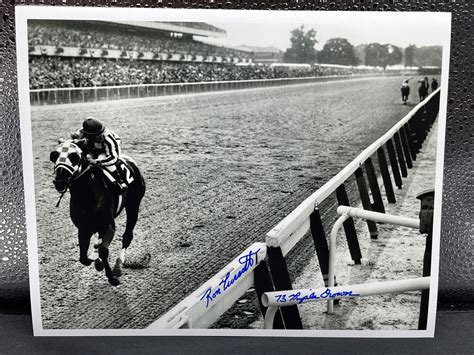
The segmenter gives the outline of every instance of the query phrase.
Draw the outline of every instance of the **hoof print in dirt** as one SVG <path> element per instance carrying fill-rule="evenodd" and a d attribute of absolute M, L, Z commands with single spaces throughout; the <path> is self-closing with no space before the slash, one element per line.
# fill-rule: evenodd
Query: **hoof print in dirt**
<path fill-rule="evenodd" d="M 133 269 L 141 269 L 148 268 L 150 264 L 151 258 L 151 253 L 147 253 L 139 259 L 137 260 L 128 260 L 126 259 L 123 265 L 124 268 Z"/>
<path fill-rule="evenodd" d="M 178 243 L 178 246 L 184 248 L 190 247 L 193 244 L 188 241 L 182 241 Z"/>

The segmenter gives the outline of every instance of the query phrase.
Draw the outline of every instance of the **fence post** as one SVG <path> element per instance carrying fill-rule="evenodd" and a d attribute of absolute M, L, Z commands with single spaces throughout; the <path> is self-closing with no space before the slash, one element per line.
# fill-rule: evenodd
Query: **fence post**
<path fill-rule="evenodd" d="M 324 282 L 327 287 L 328 284 L 329 260 L 329 250 L 327 241 L 326 237 L 322 223 L 318 207 L 310 214 L 310 226 L 312 237 L 314 244 Z"/>
<path fill-rule="evenodd" d="M 421 135 L 422 137 L 421 142 L 422 144 L 425 140 L 426 139 L 429 128 L 429 123 L 427 119 L 427 114 L 425 110 L 426 110 L 426 104 L 423 108 L 425 109 L 421 112 L 421 120 L 420 118 L 421 125 L 420 130 L 421 128 Z"/>
<path fill-rule="evenodd" d="M 355 175 L 361 201 L 364 209 L 370 211 L 372 211 L 370 200 L 365 179 L 361 167 L 355 170 Z M 377 239 L 378 235 L 377 227 L 375 222 L 368 220 L 366 220 L 370 234 L 371 239 Z"/>
<path fill-rule="evenodd" d="M 420 310 L 418 328 L 419 330 L 423 330 L 427 328 L 427 323 L 429 300 L 429 295 L 430 289 L 425 289 L 427 290 L 422 290 L 421 295 Z M 426 238 L 426 243 L 424 256 L 423 261 L 423 272 L 422 277 L 430 276 L 431 259 L 432 239 L 432 235 L 433 234 L 429 233 Z"/>
<path fill-rule="evenodd" d="M 310 214 L 310 225 L 311 233 L 313 240 L 320 267 L 321 272 L 323 277 L 324 285 L 328 288 L 329 282 L 328 276 L 329 272 L 329 250 L 327 240 L 321 218 L 318 207 Z M 336 280 L 334 277 L 334 286 L 338 286 Z M 339 304 L 339 300 L 335 300 L 334 305 Z"/>
<path fill-rule="evenodd" d="M 373 210 L 381 213 L 385 213 L 385 210 L 382 198 L 375 171 L 374 166 L 370 157 L 364 163 L 369 183 L 370 190 L 374 201 L 372 208 Z"/>
<path fill-rule="evenodd" d="M 263 293 L 268 292 L 274 291 L 274 289 L 271 277 L 266 261 L 262 260 L 257 266 L 254 270 L 254 283 L 259 305 L 261 310 L 262 316 L 265 318 L 267 307 L 263 306 L 261 299 Z M 275 316 L 273 325 L 273 329 L 285 329 L 282 317 L 281 312 L 277 312 Z"/>
<path fill-rule="evenodd" d="M 400 139 L 398 132 L 395 132 L 393 138 L 395 142 L 395 146 L 398 158 L 398 160 L 400 167 L 402 177 L 407 177 L 408 173 L 407 174 L 407 169 L 403 152 Z"/>
<path fill-rule="evenodd" d="M 275 290 L 291 290 L 292 288 L 291 282 L 288 271 L 287 266 L 280 247 L 268 247 L 267 250 L 268 259 Z M 281 311 L 286 330 L 287 329 L 303 329 L 301 320 L 297 306 L 293 305 L 294 306 L 282 307 Z"/>
<path fill-rule="evenodd" d="M 350 253 L 351 257 L 355 264 L 361 264 L 361 259 L 362 257 L 359 244 L 355 227 L 354 222 L 352 218 L 348 218 L 343 224 L 344 229 L 349 248 Z M 349 199 L 348 199 L 344 184 L 341 184 L 336 190 L 336 194 L 338 205 L 350 206 Z"/>
<path fill-rule="evenodd" d="M 419 232 L 426 235 L 426 241 L 423 262 L 423 277 L 430 276 L 431 262 L 432 242 L 433 220 L 434 199 L 435 191 L 431 191 L 423 192 L 417 196 L 421 203 L 420 208 L 420 225 Z M 429 289 L 425 290 L 422 290 L 420 308 L 418 330 L 426 329 L 427 323 L 429 300 Z"/>
<path fill-rule="evenodd" d="M 399 188 L 397 189 L 402 189 L 402 181 L 398 164 L 393 144 L 391 140 L 392 139 L 389 139 L 386 144 L 387 149 L 391 166 L 396 186 Z"/>
<path fill-rule="evenodd" d="M 414 115 L 410 121 L 410 127 L 413 131 L 416 138 L 416 151 L 418 154 L 420 150 L 422 145 L 423 139 L 421 133 L 421 127 L 420 129 L 421 122 L 420 113 L 418 110 Z"/>
<path fill-rule="evenodd" d="M 391 203 L 396 203 L 396 200 L 390 175 L 386 159 L 385 153 L 383 147 L 380 147 L 377 151 L 377 155 L 380 169 L 387 197 L 388 202 Z"/>
<path fill-rule="evenodd" d="M 411 131 L 408 122 L 403 126 L 407 140 L 409 148 L 412 161 L 416 161 L 416 150 L 413 133 Z"/>
<path fill-rule="evenodd" d="M 411 159 L 411 155 L 409 147 L 407 138 L 405 132 L 404 127 L 401 127 L 399 131 L 399 133 L 401 140 L 403 150 L 406 162 L 407 168 L 412 169 L 413 167 L 412 161 Z"/>

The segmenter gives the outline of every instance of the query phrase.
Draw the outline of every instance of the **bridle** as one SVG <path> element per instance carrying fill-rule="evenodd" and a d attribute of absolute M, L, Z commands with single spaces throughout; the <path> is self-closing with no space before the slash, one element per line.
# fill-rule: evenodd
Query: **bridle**
<path fill-rule="evenodd" d="M 85 173 L 91 169 L 91 164 L 88 164 L 84 169 L 81 161 L 78 170 L 74 171 L 69 165 L 62 163 L 57 164 L 54 168 L 55 176 L 58 169 L 63 169 L 71 173 L 69 177 L 61 179 L 54 178 L 53 183 L 56 187 L 56 185 L 61 183 L 65 183 L 65 189 L 59 194 L 61 194 L 55 207 L 59 207 L 61 201 L 64 195 L 70 187 L 72 183 L 82 177 Z"/>

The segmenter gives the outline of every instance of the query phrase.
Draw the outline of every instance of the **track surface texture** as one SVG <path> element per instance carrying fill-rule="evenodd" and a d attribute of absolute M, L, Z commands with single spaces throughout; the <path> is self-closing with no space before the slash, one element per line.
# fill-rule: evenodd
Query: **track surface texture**
<path fill-rule="evenodd" d="M 119 328 L 144 328 L 217 272 L 253 242 L 263 241 L 266 233 L 311 194 L 339 171 L 358 154 L 402 118 L 417 103 L 415 82 L 412 86 L 411 104 L 405 106 L 400 103 L 399 88 L 403 77 L 381 77 L 281 87 L 144 99 L 55 106 L 32 107 L 32 122 L 41 300 L 44 329 Z M 58 196 L 52 185 L 52 167 L 48 157 L 58 138 L 79 127 L 83 119 L 91 115 L 97 117 L 122 137 L 124 153 L 136 159 L 146 178 L 147 188 L 129 255 L 133 258 L 151 252 L 150 268 L 139 270 L 126 269 L 118 287 L 110 287 L 104 274 L 80 265 L 76 230 L 69 218 L 69 194 L 65 195 L 59 208 L 55 208 Z M 124 214 L 118 218 L 116 237 L 111 246 L 111 260 L 115 259 L 121 246 L 120 237 L 124 229 Z M 312 251 L 310 246 L 302 245 L 293 265 L 301 264 Z M 225 325 L 221 326 L 245 326 L 245 322 Z"/>

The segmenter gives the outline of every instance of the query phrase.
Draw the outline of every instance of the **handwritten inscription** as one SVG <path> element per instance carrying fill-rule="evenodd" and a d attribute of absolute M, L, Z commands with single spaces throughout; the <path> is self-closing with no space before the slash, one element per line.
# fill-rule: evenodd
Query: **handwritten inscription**
<path fill-rule="evenodd" d="M 309 294 L 303 295 L 299 292 L 292 294 L 286 295 L 288 294 L 282 294 L 276 295 L 276 301 L 281 303 L 297 301 L 299 305 L 304 302 L 309 300 L 320 299 L 329 299 L 339 297 L 353 297 L 360 296 L 360 294 L 354 293 L 351 291 L 345 291 L 333 292 L 328 288 L 323 292 L 316 294 L 313 290 L 313 292 Z"/>
<path fill-rule="evenodd" d="M 238 260 L 241 265 L 243 265 L 237 272 L 232 275 L 231 272 L 227 272 L 225 276 L 221 280 L 218 287 L 212 292 L 212 287 L 209 287 L 204 293 L 200 300 L 206 300 L 206 308 L 208 308 L 212 301 L 213 301 L 224 292 L 228 289 L 246 273 L 248 272 L 251 267 L 257 264 L 257 255 L 260 250 L 260 249 L 254 251 L 250 251 L 246 254 L 240 257 Z"/>

